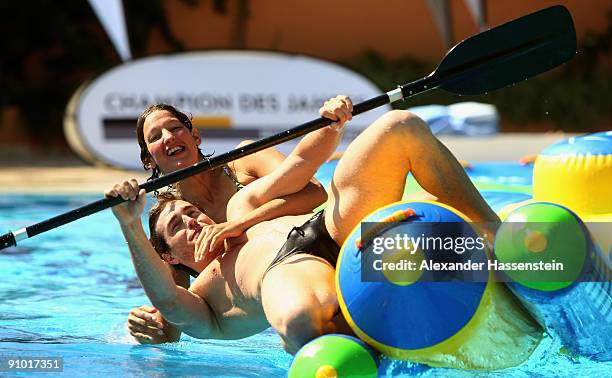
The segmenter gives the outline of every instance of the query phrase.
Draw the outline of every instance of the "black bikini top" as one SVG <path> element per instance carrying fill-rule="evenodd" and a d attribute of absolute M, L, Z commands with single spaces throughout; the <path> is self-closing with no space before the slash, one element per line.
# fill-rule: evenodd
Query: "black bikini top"
<path fill-rule="evenodd" d="M 223 168 L 223 172 L 230 178 L 236 187 L 237 190 L 239 190 L 243 188 L 245 186 L 238 181 L 236 176 L 232 170 L 226 165 L 225 165 L 221 168 Z"/>

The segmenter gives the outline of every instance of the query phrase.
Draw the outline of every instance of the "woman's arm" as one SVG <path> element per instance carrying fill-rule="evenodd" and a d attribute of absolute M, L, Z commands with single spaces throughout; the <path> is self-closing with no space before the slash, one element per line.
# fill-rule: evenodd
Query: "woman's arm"
<path fill-rule="evenodd" d="M 135 340 L 141 344 L 158 344 L 170 342 L 176 342 L 180 340 L 181 331 L 166 321 L 161 314 L 155 307 L 148 305 L 144 305 L 133 309 L 129 313 L 127 322 L 129 333 Z"/>
<path fill-rule="evenodd" d="M 327 200 L 327 193 L 319 182 L 313 179 L 314 182 L 310 182 L 301 190 L 295 193 L 275 198 L 263 204 L 251 193 L 247 189 L 237 194 L 228 202 L 228 211 L 227 216 L 228 222 L 237 222 L 243 224 L 245 230 L 260 222 L 288 215 L 299 215 L 307 213 L 323 203 Z"/>
<path fill-rule="evenodd" d="M 327 193 L 322 185 L 313 177 L 314 173 L 308 177 L 303 185 L 304 177 L 298 185 L 302 187 L 285 195 L 280 190 L 272 190 L 264 196 L 257 194 L 265 189 L 266 181 L 262 182 L 262 178 L 272 175 L 278 176 L 283 168 L 291 164 L 287 159 L 292 159 L 291 155 L 287 157 L 275 148 L 269 148 L 241 159 L 237 161 L 235 167 L 240 170 L 242 180 L 246 181 L 245 188 L 232 197 L 227 206 L 227 219 L 235 222 L 242 218 L 244 222 L 249 224 L 243 229 L 246 229 L 259 222 L 287 215 L 298 215 L 308 213 L 327 200 Z M 253 141 L 248 140 L 240 143 L 238 147 L 252 143 Z M 246 214 L 260 207 L 256 212 L 247 218 Z M 284 181 L 289 181 L 293 179 L 287 176 Z M 274 185 L 268 181 L 267 185 Z"/>
<path fill-rule="evenodd" d="M 331 155 L 339 143 L 345 123 L 351 119 L 352 104 L 349 98 L 345 96 L 338 96 L 326 102 L 320 110 L 320 115 L 335 121 L 332 125 L 312 132 L 306 135 L 286 158 L 279 163 L 277 159 L 271 164 L 272 157 L 270 152 L 267 156 L 255 154 L 251 159 L 245 160 L 241 163 L 246 171 L 256 172 L 258 179 L 249 184 L 248 189 L 251 198 L 249 199 L 254 207 L 260 206 L 275 198 L 281 197 L 301 191 L 311 179 L 319 168 Z"/>
<path fill-rule="evenodd" d="M 320 189 L 320 185 L 317 181 L 317 184 L 309 183 L 303 189 L 296 193 L 274 199 L 260 206 L 250 205 L 248 200 L 242 200 L 243 194 L 247 196 L 248 192 L 244 189 L 232 197 L 228 206 L 227 222 L 210 226 L 205 229 L 202 241 L 196 248 L 194 255 L 196 263 L 205 258 L 211 261 L 225 250 L 223 243 L 225 239 L 237 237 L 254 225 L 264 221 L 287 215 L 300 215 L 310 211 L 325 201 L 327 197 L 326 191 Z M 238 206 L 232 206 L 234 202 Z"/>
<path fill-rule="evenodd" d="M 148 305 L 144 305 L 133 309 L 129 312 L 127 323 L 129 332 L 140 344 L 156 344 L 179 341 L 182 332 L 176 327 L 166 321 L 160 312 L 155 307 Z M 173 273 L 173 278 L 176 284 L 186 289 L 189 289 L 190 279 L 188 274 L 182 270 L 172 269 Z"/>

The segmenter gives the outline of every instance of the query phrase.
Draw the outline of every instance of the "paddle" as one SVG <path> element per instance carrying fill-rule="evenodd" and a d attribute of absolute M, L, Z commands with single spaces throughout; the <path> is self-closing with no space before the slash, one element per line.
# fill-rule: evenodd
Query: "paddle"
<path fill-rule="evenodd" d="M 509 22 L 471 37 L 459 43 L 450 50 L 436 69 L 428 76 L 401 86 L 394 90 L 355 105 L 352 114 L 357 115 L 386 104 L 437 88 L 461 95 L 482 94 L 528 78 L 557 66 L 571 59 L 576 51 L 576 40 L 573 22 L 567 9 L 562 6 L 554 6 Z M 330 124 L 331 120 L 319 118 L 293 128 L 215 157 L 140 185 L 148 193 L 184 179 L 197 173 L 213 169 L 250 154 L 301 136 Z M 14 232 L 10 232 L 0 237 L 0 249 L 16 245 L 16 242 L 36 235 L 116 205 L 124 201 L 119 197 L 102 199 L 68 212 Z"/>

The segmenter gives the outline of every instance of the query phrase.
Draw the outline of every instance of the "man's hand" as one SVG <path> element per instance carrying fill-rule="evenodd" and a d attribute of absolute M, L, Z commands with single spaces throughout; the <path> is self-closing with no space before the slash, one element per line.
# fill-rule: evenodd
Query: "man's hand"
<path fill-rule="evenodd" d="M 325 102 L 323 106 L 319 109 L 319 114 L 324 117 L 334 121 L 330 126 L 333 130 L 340 130 L 344 127 L 346 122 L 352 119 L 353 104 L 348 96 L 339 95 Z"/>
<path fill-rule="evenodd" d="M 166 324 L 160 312 L 154 307 L 145 305 L 131 310 L 129 314 L 127 323 L 129 332 L 140 344 L 156 344 L 170 341 L 164 331 L 164 328 Z"/>
<path fill-rule="evenodd" d="M 136 179 L 132 179 L 115 185 L 112 188 L 105 190 L 104 194 L 107 198 L 120 196 L 124 199 L 129 201 L 123 203 L 115 206 L 112 209 L 114 215 L 122 226 L 128 226 L 139 220 L 146 203 L 146 193 L 144 189 L 139 189 L 138 183 Z"/>
<path fill-rule="evenodd" d="M 198 262 L 202 260 L 211 261 L 220 255 L 225 251 L 225 240 L 229 238 L 237 237 L 243 234 L 244 230 L 243 224 L 238 222 L 230 221 L 223 223 L 210 225 L 203 228 L 196 242 L 196 249 L 194 255 L 195 261 Z"/>

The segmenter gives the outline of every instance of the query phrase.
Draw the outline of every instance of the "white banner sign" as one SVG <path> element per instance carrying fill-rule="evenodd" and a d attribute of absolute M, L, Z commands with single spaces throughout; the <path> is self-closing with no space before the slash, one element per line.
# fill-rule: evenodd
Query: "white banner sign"
<path fill-rule="evenodd" d="M 256 140 L 290 128 L 318 117 L 318 110 L 325 100 L 339 94 L 349 95 L 356 103 L 380 94 L 380 90 L 365 78 L 339 65 L 311 58 L 273 53 L 224 51 L 214 52 L 187 53 L 147 58 L 128 62 L 109 71 L 75 93 L 67 112 L 65 127 L 66 135 L 74 149 L 86 159 L 94 159 L 116 166 L 133 169 L 141 169 L 135 126 L 138 115 L 150 104 L 161 102 L 169 103 L 192 115 L 194 126 L 199 127 L 203 138 L 202 149 L 204 153 L 222 153 L 232 149 L 241 141 L 247 139 Z M 385 106 L 356 117 L 349 125 L 339 151 L 363 129 L 391 107 Z M 288 154 L 297 141 L 291 141 L 277 147 Z"/>

